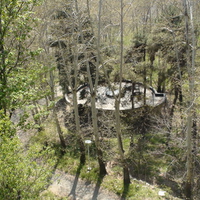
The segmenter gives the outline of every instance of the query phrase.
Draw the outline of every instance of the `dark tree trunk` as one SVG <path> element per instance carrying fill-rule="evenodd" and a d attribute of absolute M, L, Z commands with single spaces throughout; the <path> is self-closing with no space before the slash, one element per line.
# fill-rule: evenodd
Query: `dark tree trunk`
<path fill-rule="evenodd" d="M 85 164 L 86 160 L 85 150 L 85 146 L 81 138 L 79 138 L 79 142 L 80 152 L 81 156 L 80 154 L 80 164 L 83 165 Z"/>
<path fill-rule="evenodd" d="M 123 180 L 124 186 L 126 186 L 130 184 L 131 183 L 130 179 L 129 170 L 127 166 L 125 166 L 127 165 L 123 166 Z"/>
<path fill-rule="evenodd" d="M 66 146 L 65 141 L 62 130 L 61 129 L 58 119 L 57 114 L 55 112 L 57 111 L 54 111 L 54 117 L 56 124 L 57 131 L 59 136 L 60 142 L 62 148 L 61 153 L 64 154 L 65 152 Z"/>
<path fill-rule="evenodd" d="M 144 83 L 144 94 L 143 99 L 144 97 L 144 102 L 143 102 L 145 106 L 146 104 L 146 86 L 147 82 L 146 75 L 146 67 L 145 65 L 143 73 L 144 75 L 143 79 Z"/>
<path fill-rule="evenodd" d="M 193 151 L 194 157 L 196 157 L 197 151 L 197 138 L 198 134 L 197 123 L 197 117 L 196 112 L 194 113 L 193 122 L 192 128 L 193 134 Z"/>
<path fill-rule="evenodd" d="M 186 182 L 185 184 L 184 191 L 186 199 L 187 200 L 192 200 L 192 186 L 191 182 Z"/>
<path fill-rule="evenodd" d="M 132 82 L 132 91 L 130 92 L 132 92 L 131 96 L 132 108 L 133 110 L 134 108 L 134 92 L 135 86 L 135 82 Z"/>
<path fill-rule="evenodd" d="M 103 153 L 100 148 L 99 150 L 98 148 L 97 152 L 98 158 L 99 168 L 99 172 L 101 177 L 105 176 L 107 173 L 104 161 L 103 160 Z"/>
<path fill-rule="evenodd" d="M 164 93 L 165 91 L 165 81 L 166 77 L 165 76 L 165 72 L 163 71 L 161 72 L 159 72 L 158 76 L 157 91 L 161 93 Z"/>
<path fill-rule="evenodd" d="M 3 36 L 1 36 L 0 41 L 0 51 L 1 55 L 0 66 L 0 82 L 2 86 L 1 85 L 1 90 L 7 91 L 7 84 L 6 67 L 6 63 L 5 65 L 6 60 L 4 46 Z M 2 109 L 3 110 L 5 115 L 6 115 L 7 111 L 7 103 L 8 99 L 6 97 L 6 92 L 2 92 L 1 96 L 0 97 L 0 109 Z M 1 14 L 0 17 L 0 34 L 2 31 L 2 27 Z"/>
<path fill-rule="evenodd" d="M 170 117 L 172 121 L 174 113 L 175 108 L 178 98 L 179 93 L 178 89 L 179 88 L 175 86 L 174 91 L 174 97 L 172 105 L 170 112 Z M 172 126 L 170 123 L 170 129 L 171 131 Z"/>
<path fill-rule="evenodd" d="M 168 117 L 170 117 L 169 128 L 167 135 L 167 137 L 166 146 L 170 145 L 169 144 L 171 133 L 172 127 L 173 117 L 175 109 L 179 94 L 178 87 L 175 86 L 174 97 L 172 105 L 170 112 L 170 116 Z"/>

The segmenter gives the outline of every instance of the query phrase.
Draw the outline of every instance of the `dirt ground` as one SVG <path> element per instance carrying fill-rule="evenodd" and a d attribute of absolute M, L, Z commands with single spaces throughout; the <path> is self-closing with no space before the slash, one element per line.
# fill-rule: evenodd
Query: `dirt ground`
<path fill-rule="evenodd" d="M 76 176 L 69 175 L 62 172 L 58 170 L 57 169 L 52 179 L 52 183 L 49 187 L 48 190 L 54 194 L 61 198 L 66 198 L 66 197 L 71 200 L 118 200 L 121 198 L 115 194 L 103 189 L 97 184 L 96 185 L 89 182 L 78 179 Z"/>

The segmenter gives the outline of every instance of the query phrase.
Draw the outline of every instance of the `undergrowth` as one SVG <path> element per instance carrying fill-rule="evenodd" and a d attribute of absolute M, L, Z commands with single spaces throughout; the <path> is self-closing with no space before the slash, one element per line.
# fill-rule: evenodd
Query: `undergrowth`
<path fill-rule="evenodd" d="M 34 142 L 38 142 L 41 144 L 51 146 L 55 151 L 55 158 L 57 162 L 56 168 L 68 174 L 74 175 L 78 174 L 79 178 L 89 181 L 93 183 L 97 183 L 99 175 L 98 165 L 95 152 L 95 145 L 90 145 L 90 158 L 88 156 L 86 147 L 86 164 L 80 167 L 80 154 L 78 146 L 75 141 L 77 139 L 71 135 L 71 133 L 66 132 L 64 136 L 68 139 L 67 144 L 67 148 L 64 155 L 61 152 L 59 141 L 57 140 L 55 135 L 49 135 L 49 130 L 44 130 L 33 137 L 31 141 Z M 173 148 L 167 152 L 163 150 L 163 146 L 164 140 L 161 135 L 148 135 L 143 146 L 144 147 L 142 152 L 137 151 L 137 145 L 133 151 L 129 151 L 130 138 L 125 138 L 124 143 L 126 152 L 125 153 L 128 159 L 130 165 L 134 166 L 134 169 L 131 174 L 134 177 L 134 174 L 140 173 L 141 174 L 145 172 L 148 176 L 148 180 L 153 179 L 151 180 L 159 178 L 159 174 L 165 174 L 169 167 L 166 161 L 167 158 L 165 154 L 176 154 L 175 148 Z M 142 181 L 137 178 L 142 177 L 142 175 L 131 179 L 131 183 L 128 188 L 126 196 L 127 200 L 160 200 L 165 198 L 158 195 L 159 190 L 166 190 L 165 199 L 179 199 L 172 196 L 172 192 L 170 188 L 164 185 L 156 185 L 156 183 L 152 183 L 150 184 L 145 181 L 146 180 Z M 109 158 L 109 154 L 110 153 L 106 152 L 106 162 L 114 161 L 114 166 L 109 169 L 109 173 L 105 176 L 101 184 L 105 188 L 111 191 L 120 196 L 122 195 L 124 190 L 123 185 L 122 169 L 118 162 L 117 157 L 113 152 L 117 152 L 117 143 L 116 138 L 109 138 L 109 141 L 106 140 L 105 143 L 108 144 L 111 149 L 112 153 Z M 52 199 L 63 200 L 67 198 L 57 198 L 52 194 L 48 192 L 44 194 L 44 198 L 51 200 Z M 135 137 L 134 143 L 138 144 L 137 143 L 139 138 Z M 51 129 L 55 130 L 55 125 L 51 124 Z M 141 167 L 140 171 L 137 171 L 137 164 Z"/>

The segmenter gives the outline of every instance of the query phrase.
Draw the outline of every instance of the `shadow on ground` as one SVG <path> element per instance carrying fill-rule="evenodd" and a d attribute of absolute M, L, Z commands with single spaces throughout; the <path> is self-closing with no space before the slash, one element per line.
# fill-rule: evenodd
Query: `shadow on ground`
<path fill-rule="evenodd" d="M 71 190 L 68 196 L 68 197 L 72 197 L 73 200 L 76 200 L 77 198 L 76 191 L 77 193 L 76 189 L 77 191 L 78 182 L 82 168 L 83 168 L 83 165 L 80 164 L 77 169 L 75 178 L 74 179 L 73 185 Z M 99 176 L 97 180 L 96 184 L 94 188 L 94 192 L 93 192 L 91 200 L 97 200 L 99 195 L 99 190 L 100 192 L 101 185 L 103 181 L 104 176 L 100 175 Z M 91 183 L 90 181 L 88 185 L 92 184 Z"/>
<path fill-rule="evenodd" d="M 102 184 L 104 176 L 100 175 L 99 175 L 95 188 L 93 195 L 92 200 L 96 200 L 98 196 L 101 184 Z"/>
<path fill-rule="evenodd" d="M 81 170 L 83 167 L 82 163 L 81 165 L 80 163 L 77 169 L 76 175 L 74 181 L 71 191 L 68 196 L 73 196 L 73 199 L 76 199 L 76 189 L 78 184 L 78 180 L 80 175 Z"/>

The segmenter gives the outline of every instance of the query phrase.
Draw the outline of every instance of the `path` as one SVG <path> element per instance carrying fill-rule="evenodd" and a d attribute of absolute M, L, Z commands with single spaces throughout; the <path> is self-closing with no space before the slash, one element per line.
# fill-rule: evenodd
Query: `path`
<path fill-rule="evenodd" d="M 59 197 L 69 197 L 70 200 L 118 200 L 121 198 L 115 194 L 110 192 L 105 189 L 103 189 L 96 184 L 92 184 L 89 182 L 78 179 L 74 176 L 66 174 L 63 172 L 57 170 L 52 178 L 53 183 L 49 186 L 48 190 L 50 191 Z"/>

